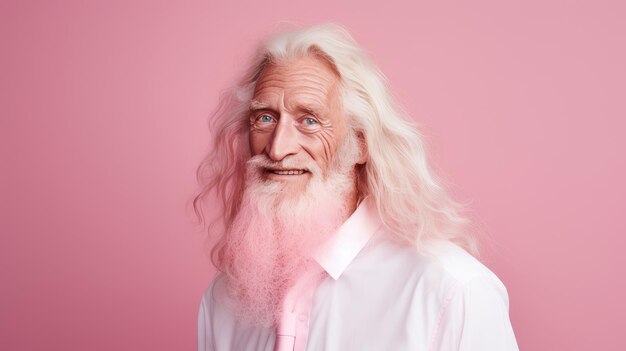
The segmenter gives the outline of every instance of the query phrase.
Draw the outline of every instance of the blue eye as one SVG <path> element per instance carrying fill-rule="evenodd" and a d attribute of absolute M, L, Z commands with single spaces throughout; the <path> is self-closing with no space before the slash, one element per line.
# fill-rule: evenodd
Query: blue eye
<path fill-rule="evenodd" d="M 317 124 L 317 120 L 313 118 L 312 118 L 308 117 L 310 118 L 305 118 L 304 121 L 305 124 L 310 126 L 311 125 Z"/>
<path fill-rule="evenodd" d="M 267 115 L 263 115 L 259 117 L 258 120 L 264 123 L 268 123 L 272 122 L 273 118 L 271 116 Z"/>

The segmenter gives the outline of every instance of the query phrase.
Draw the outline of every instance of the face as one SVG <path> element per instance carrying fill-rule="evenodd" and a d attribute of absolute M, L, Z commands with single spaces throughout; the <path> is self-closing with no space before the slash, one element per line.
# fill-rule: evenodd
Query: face
<path fill-rule="evenodd" d="M 316 57 L 306 57 L 284 64 L 274 64 L 265 68 L 258 79 L 250 107 L 250 143 L 252 156 L 264 154 L 276 165 L 266 167 L 262 173 L 262 177 L 267 180 L 278 181 L 295 185 L 306 185 L 312 175 L 312 168 L 305 165 L 314 163 L 323 175 L 327 175 L 331 167 L 333 158 L 347 131 L 347 123 L 342 108 L 339 90 L 339 79 L 328 63 Z"/>

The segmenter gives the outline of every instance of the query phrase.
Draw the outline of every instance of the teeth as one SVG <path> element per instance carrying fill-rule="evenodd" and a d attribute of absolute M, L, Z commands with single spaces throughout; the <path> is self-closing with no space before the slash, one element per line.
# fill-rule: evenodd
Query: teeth
<path fill-rule="evenodd" d="M 273 170 L 272 172 L 276 174 L 283 175 L 299 175 L 304 173 L 304 170 Z"/>

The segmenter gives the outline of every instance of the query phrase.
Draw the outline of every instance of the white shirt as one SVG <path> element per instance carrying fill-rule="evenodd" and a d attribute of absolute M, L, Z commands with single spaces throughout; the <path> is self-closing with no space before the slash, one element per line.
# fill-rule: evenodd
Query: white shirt
<path fill-rule="evenodd" d="M 363 201 L 352 215 L 314 257 L 327 274 L 312 292 L 312 303 L 296 303 L 297 340 L 305 344 L 307 350 L 345 351 L 349 350 L 482 351 L 506 351 L 518 349 L 508 314 L 508 296 L 505 286 L 490 270 L 461 248 L 451 243 L 443 242 L 430 245 L 429 254 L 420 254 L 413 248 L 399 245 L 391 241 L 369 201 Z M 207 289 L 200 303 L 198 326 L 198 351 L 232 351 L 273 350 L 276 337 L 276 329 L 245 326 L 237 322 L 226 304 L 220 303 L 225 295 L 223 277 L 219 274 Z"/>

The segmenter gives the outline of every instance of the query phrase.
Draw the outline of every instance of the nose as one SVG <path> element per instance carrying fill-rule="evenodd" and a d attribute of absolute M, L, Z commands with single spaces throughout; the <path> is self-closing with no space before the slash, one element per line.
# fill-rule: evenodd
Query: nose
<path fill-rule="evenodd" d="M 266 146 L 266 153 L 273 161 L 279 161 L 290 155 L 294 155 L 298 153 L 300 146 L 298 138 L 298 132 L 296 128 L 289 117 L 284 117 L 279 120 L 276 126 L 269 141 Z"/>

